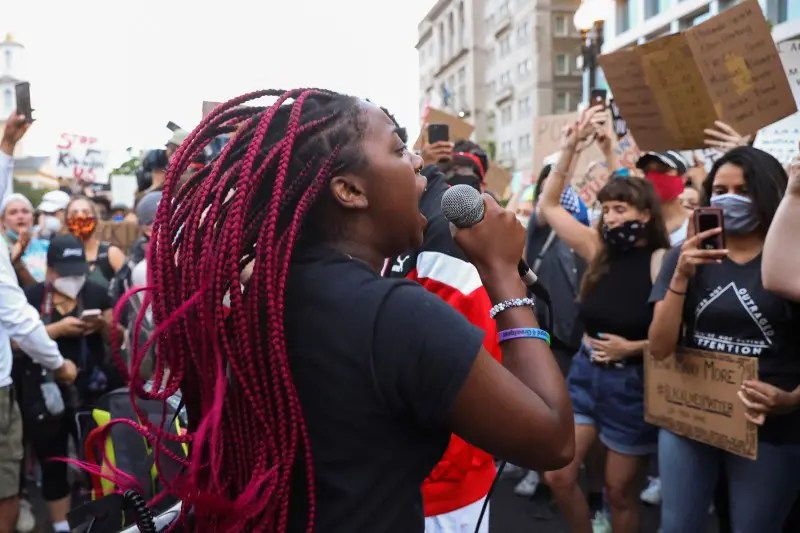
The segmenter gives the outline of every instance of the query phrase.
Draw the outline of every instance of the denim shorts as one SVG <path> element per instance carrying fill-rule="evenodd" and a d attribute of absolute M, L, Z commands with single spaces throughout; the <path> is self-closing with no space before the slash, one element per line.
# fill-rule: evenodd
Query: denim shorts
<path fill-rule="evenodd" d="M 625 367 L 607 367 L 591 363 L 589 348 L 583 345 L 573 359 L 567 379 L 567 384 L 577 425 L 592 425 L 596 427 L 601 441 L 610 449 L 620 454 L 637 456 L 656 453 L 658 446 L 658 428 L 645 422 L 644 417 L 644 369 L 641 359 L 627 360 Z"/>

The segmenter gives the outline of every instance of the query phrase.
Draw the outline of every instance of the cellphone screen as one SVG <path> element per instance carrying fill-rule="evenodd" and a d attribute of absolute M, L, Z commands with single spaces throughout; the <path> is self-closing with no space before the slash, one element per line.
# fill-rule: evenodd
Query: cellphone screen
<path fill-rule="evenodd" d="M 431 144 L 442 141 L 449 141 L 449 126 L 446 124 L 430 124 L 428 127 L 428 140 L 429 144 Z"/>
<path fill-rule="evenodd" d="M 28 82 L 18 83 L 15 87 L 16 95 L 16 112 L 24 115 L 29 120 L 31 120 L 31 115 L 32 111 L 31 107 L 30 90 L 30 86 Z"/>
<path fill-rule="evenodd" d="M 720 218 L 717 214 L 711 213 L 699 213 L 697 219 L 697 232 L 700 233 L 716 228 L 720 226 Z M 722 249 L 722 239 L 721 235 L 716 235 L 711 237 L 704 239 L 701 245 L 703 249 Z"/>
<path fill-rule="evenodd" d="M 594 89 L 591 93 L 591 106 L 601 106 L 605 109 L 607 104 L 606 99 L 607 101 L 607 91 L 603 89 Z"/>

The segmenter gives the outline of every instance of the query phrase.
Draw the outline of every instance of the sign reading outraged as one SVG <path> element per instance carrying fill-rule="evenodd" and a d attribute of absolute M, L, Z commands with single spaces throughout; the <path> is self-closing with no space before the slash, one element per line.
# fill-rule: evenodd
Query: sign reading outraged
<path fill-rule="evenodd" d="M 97 138 L 93 137 L 68 133 L 61 133 L 52 162 L 55 178 L 69 178 L 84 183 L 97 183 L 104 184 L 108 182 L 108 175 L 106 167 L 108 154 L 106 149 Z"/>
<path fill-rule="evenodd" d="M 758 428 L 744 417 L 745 409 L 737 394 L 744 380 L 758 379 L 758 359 L 754 358 L 693 349 L 679 348 L 677 352 L 666 359 L 659 361 L 648 355 L 645 359 L 645 420 L 649 423 L 665 428 L 672 432 L 747 458 L 756 460 L 758 445 Z"/>

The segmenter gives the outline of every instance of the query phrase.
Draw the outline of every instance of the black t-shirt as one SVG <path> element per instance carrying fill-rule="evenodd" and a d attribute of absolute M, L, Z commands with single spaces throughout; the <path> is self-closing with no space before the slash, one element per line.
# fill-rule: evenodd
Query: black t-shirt
<path fill-rule="evenodd" d="M 290 366 L 309 433 L 316 485 L 316 531 L 331 533 L 421 533 L 425 529 L 420 485 L 443 455 L 452 433 L 445 420 L 480 349 L 484 334 L 440 298 L 411 281 L 383 279 L 365 263 L 323 247 L 296 252 L 287 286 L 285 323 Z M 301 492 L 293 496 L 289 530 L 300 531 L 307 515 L 305 498 Z M 304 487 L 305 474 L 299 470 L 292 487 Z"/>
<path fill-rule="evenodd" d="M 721 264 L 700 266 L 688 286 L 683 313 L 683 321 L 686 327 L 683 343 L 686 347 L 744 356 L 759 357 L 759 380 L 792 392 L 800 383 L 800 310 L 798 306 L 764 289 L 761 278 L 761 255 L 744 264 L 738 264 L 726 258 Z M 790 415 L 767 417 L 765 425 L 760 429 L 759 438 L 767 442 L 800 444 L 800 411 Z M 680 248 L 674 248 L 665 254 L 661 271 L 651 293 L 651 303 L 664 300 L 680 254 Z"/>
<path fill-rule="evenodd" d="M 580 315 L 588 335 L 597 339 L 598 333 L 618 335 L 628 340 L 647 340 L 649 326 L 652 320 L 652 307 L 648 302 L 652 288 L 651 273 L 651 258 L 654 251 L 645 247 L 638 247 L 627 251 L 610 253 L 607 271 L 580 303 Z"/>
<path fill-rule="evenodd" d="M 85 376 L 90 375 L 90 370 L 102 364 L 105 353 L 104 340 L 100 332 L 84 337 L 60 337 L 56 342 L 62 355 L 76 364 Z M 57 322 L 66 316 L 78 317 L 83 310 L 96 309 L 104 311 L 112 308 L 112 302 L 106 290 L 102 287 L 92 282 L 87 280 L 79 295 L 80 304 L 75 307 L 68 315 L 61 315 L 53 305 L 51 317 L 41 317 L 49 324 Z M 39 283 L 24 290 L 28 301 L 33 307 L 42 312 L 45 293 L 45 283 Z"/>

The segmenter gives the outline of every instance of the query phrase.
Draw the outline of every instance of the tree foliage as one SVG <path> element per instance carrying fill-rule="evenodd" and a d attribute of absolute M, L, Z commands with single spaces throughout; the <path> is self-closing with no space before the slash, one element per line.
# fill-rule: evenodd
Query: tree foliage
<path fill-rule="evenodd" d="M 43 195 L 52 189 L 37 189 L 31 186 L 29 183 L 14 179 L 14 192 L 21 194 L 28 198 L 35 208 L 41 203 Z"/>

